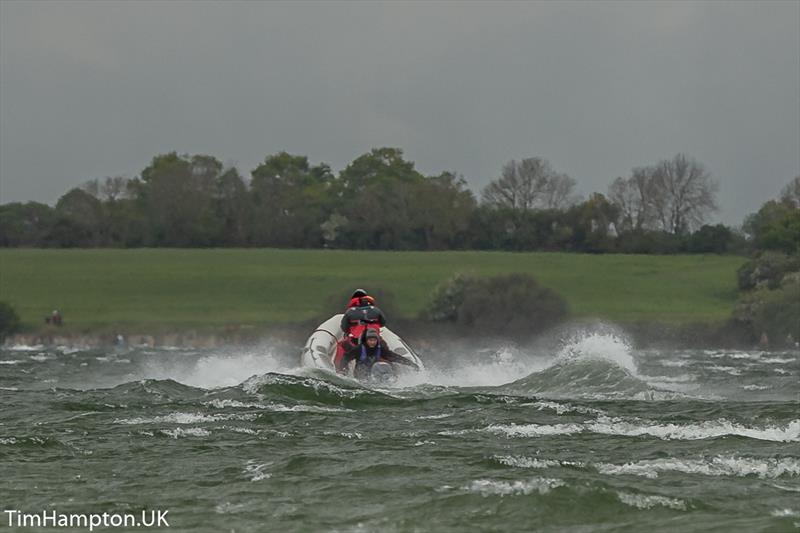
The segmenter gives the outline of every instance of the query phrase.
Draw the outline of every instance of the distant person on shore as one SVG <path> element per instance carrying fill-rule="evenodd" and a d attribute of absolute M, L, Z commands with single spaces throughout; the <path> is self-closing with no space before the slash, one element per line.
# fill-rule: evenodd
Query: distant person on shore
<path fill-rule="evenodd" d="M 52 312 L 49 316 L 45 317 L 45 324 L 51 324 L 57 326 L 61 326 L 63 322 L 62 315 L 58 309 L 52 311 Z"/>

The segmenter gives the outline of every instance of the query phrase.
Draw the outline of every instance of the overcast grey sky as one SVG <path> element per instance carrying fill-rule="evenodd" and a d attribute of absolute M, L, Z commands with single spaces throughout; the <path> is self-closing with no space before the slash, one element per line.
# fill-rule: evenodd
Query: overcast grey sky
<path fill-rule="evenodd" d="M 720 213 L 713 219 L 736 225 L 800 173 L 800 1 L 742 2 L 349 3 L 183 2 L 20 2 L 0 0 L 0 201 L 55 201 L 63 192 L 89 179 L 113 175 L 136 176 L 156 153 L 209 153 L 248 174 L 266 155 L 285 149 L 338 169 L 375 146 L 398 146 L 426 174 L 450 170 L 462 173 L 477 193 L 509 159 L 542 156 L 578 181 L 580 193 L 604 192 L 615 177 L 683 151 L 695 157 L 720 181 Z"/>

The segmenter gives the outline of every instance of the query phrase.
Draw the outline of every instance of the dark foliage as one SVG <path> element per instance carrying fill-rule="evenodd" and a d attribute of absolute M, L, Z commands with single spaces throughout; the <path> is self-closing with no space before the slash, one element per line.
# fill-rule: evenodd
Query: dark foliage
<path fill-rule="evenodd" d="M 567 303 L 560 295 L 551 289 L 542 286 L 528 274 L 512 274 L 490 278 L 481 278 L 459 275 L 437 288 L 433 295 L 429 310 L 424 318 L 434 321 L 454 323 L 472 333 L 490 337 L 502 337 L 525 338 L 541 332 L 564 320 L 569 314 Z"/>
<path fill-rule="evenodd" d="M 10 334 L 14 333 L 18 328 L 20 323 L 20 319 L 15 310 L 10 304 L 0 301 L 0 339 L 4 338 Z"/>

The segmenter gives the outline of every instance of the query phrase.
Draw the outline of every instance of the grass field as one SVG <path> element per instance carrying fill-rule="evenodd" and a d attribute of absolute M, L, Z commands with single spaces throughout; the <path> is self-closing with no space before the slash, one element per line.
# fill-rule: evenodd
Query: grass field
<path fill-rule="evenodd" d="M 729 317 L 737 296 L 735 271 L 744 261 L 743 257 L 702 255 L 680 256 L 587 255 L 555 253 L 446 252 L 378 252 L 313 250 L 229 249 L 194 250 L 174 249 L 79 249 L 61 250 L 1 249 L 0 254 L 0 299 L 14 305 L 26 327 L 37 326 L 52 309 L 59 308 L 70 326 L 86 328 L 114 325 L 170 327 L 274 324 L 318 316 L 323 302 L 334 294 L 357 287 L 381 287 L 392 292 L 399 314 L 411 318 L 424 308 L 434 287 L 457 272 L 492 275 L 515 272 L 529 273 L 567 298 L 574 315 L 624 322 L 644 320 L 671 323 L 714 321 Z"/>

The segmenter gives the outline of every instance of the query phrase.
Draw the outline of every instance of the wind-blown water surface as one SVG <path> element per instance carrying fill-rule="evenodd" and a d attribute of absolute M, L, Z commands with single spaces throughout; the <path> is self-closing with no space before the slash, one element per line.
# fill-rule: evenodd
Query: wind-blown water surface
<path fill-rule="evenodd" d="M 169 510 L 170 531 L 660 531 L 790 531 L 800 529 L 800 357 L 797 352 L 634 350 L 614 335 L 588 334 L 549 352 L 507 348 L 477 353 L 453 348 L 430 359 L 427 373 L 389 389 L 375 390 L 323 372 L 296 368 L 298 350 L 277 344 L 258 349 L 202 351 L 175 349 L 80 350 L 20 346 L 0 351 L 0 489 L 4 508 L 33 513 L 56 509 L 60 513 L 132 513 L 147 509 Z"/>

